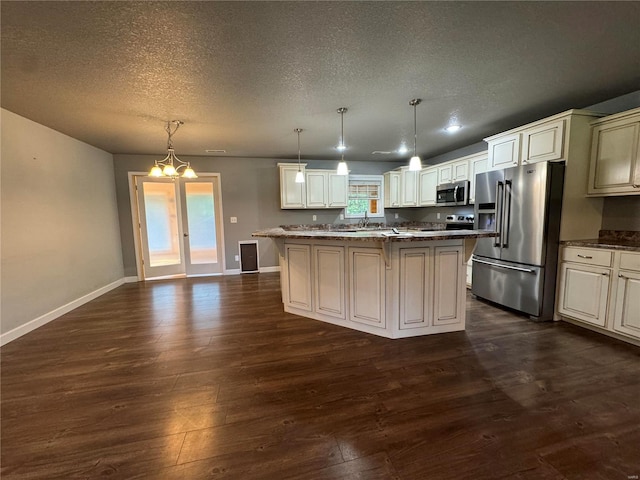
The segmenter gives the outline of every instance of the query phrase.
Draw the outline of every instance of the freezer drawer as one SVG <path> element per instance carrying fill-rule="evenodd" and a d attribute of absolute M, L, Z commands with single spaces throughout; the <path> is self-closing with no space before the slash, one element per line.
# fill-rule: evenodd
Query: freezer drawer
<path fill-rule="evenodd" d="M 472 293 L 479 297 L 528 314 L 533 317 L 538 318 L 542 316 L 543 308 L 543 293 L 544 267 L 539 267 L 512 263 L 490 258 L 474 256 L 472 258 L 473 263 L 472 270 Z"/>

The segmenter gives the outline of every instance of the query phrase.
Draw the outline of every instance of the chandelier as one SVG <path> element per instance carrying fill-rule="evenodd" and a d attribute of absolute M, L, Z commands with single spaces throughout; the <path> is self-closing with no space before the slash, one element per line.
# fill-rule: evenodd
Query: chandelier
<path fill-rule="evenodd" d="M 196 174 L 190 166 L 190 162 L 181 161 L 175 154 L 172 142 L 172 137 L 184 122 L 177 120 L 167 121 L 165 129 L 168 135 L 167 148 L 167 156 L 161 161 L 156 160 L 154 165 L 149 172 L 149 176 L 154 177 L 168 177 L 175 179 L 180 176 L 179 170 L 185 168 L 181 176 L 184 178 L 197 178 Z"/>

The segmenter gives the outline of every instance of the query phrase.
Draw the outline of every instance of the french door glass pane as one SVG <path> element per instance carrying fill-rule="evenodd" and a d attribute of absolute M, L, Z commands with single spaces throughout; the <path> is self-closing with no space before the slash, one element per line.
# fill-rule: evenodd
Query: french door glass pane
<path fill-rule="evenodd" d="M 181 264 L 180 252 L 180 243 L 175 188 L 174 183 L 158 183 L 144 182 L 143 186 L 149 253 L 150 266 L 152 267 Z"/>
<path fill-rule="evenodd" d="M 209 182 L 185 182 L 185 189 L 187 208 L 187 222 L 188 222 L 190 261 L 191 264 L 200 264 L 217 263 L 217 250 L 213 184 Z"/>

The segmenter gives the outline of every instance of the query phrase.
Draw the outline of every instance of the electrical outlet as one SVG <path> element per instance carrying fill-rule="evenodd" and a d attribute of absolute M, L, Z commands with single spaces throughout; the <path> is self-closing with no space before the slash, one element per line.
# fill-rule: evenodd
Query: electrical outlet
<path fill-rule="evenodd" d="M 239 255 L 235 255 L 235 261 L 239 261 Z"/>
<path fill-rule="evenodd" d="M 436 218 L 439 219 L 441 218 L 441 214 L 439 213 L 440 212 L 436 213 Z"/>
<path fill-rule="evenodd" d="M 313 221 L 316 221 L 317 220 L 317 216 L 315 215 L 313 215 L 312 218 Z"/>
<path fill-rule="evenodd" d="M 344 214 L 340 214 L 339 216 L 340 220 L 344 220 Z"/>
<path fill-rule="evenodd" d="M 399 218 L 399 214 L 397 213 L 394 214 L 395 219 L 398 219 Z"/>
<path fill-rule="evenodd" d="M 234 224 L 237 223 L 238 219 L 237 221 L 237 217 L 230 217 L 230 223 Z"/>

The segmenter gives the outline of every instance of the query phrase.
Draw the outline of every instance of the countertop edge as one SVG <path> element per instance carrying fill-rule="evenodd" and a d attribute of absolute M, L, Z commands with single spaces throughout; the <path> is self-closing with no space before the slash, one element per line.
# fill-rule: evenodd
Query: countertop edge
<path fill-rule="evenodd" d="M 320 231 L 288 231 L 277 228 L 253 232 L 251 237 L 320 240 L 333 240 L 381 242 L 405 242 L 428 241 L 449 240 L 475 238 L 489 238 L 498 236 L 495 232 L 483 230 L 443 230 L 424 232 L 402 232 L 399 234 L 386 234 L 376 231 L 352 232 Z"/>
<path fill-rule="evenodd" d="M 616 250 L 625 251 L 640 252 L 640 244 L 636 244 L 635 242 L 618 242 L 614 240 L 592 239 L 580 239 L 576 240 L 566 240 L 560 241 L 560 245 L 564 246 L 568 246 L 592 248 Z"/>

